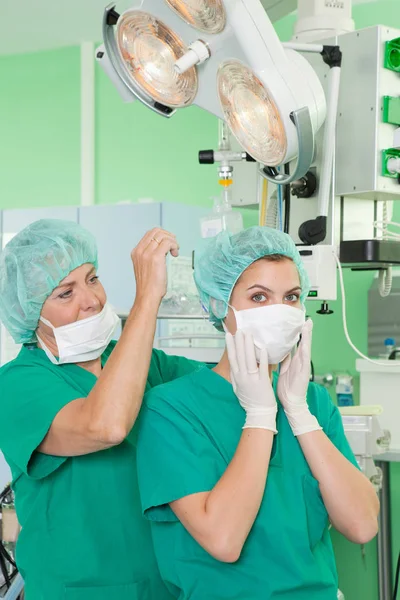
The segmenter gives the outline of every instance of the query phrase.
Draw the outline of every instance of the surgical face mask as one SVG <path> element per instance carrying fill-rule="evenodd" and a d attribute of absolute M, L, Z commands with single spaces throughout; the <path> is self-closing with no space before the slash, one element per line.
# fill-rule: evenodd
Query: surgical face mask
<path fill-rule="evenodd" d="M 106 303 L 101 312 L 93 316 L 59 327 L 55 327 L 47 320 L 40 316 L 41 321 L 52 329 L 58 349 L 58 361 L 53 355 L 41 339 L 37 336 L 43 349 L 51 362 L 59 365 L 69 363 L 74 363 L 87 362 L 99 358 L 110 342 L 117 326 L 119 322 L 119 318 L 110 305 Z"/>
<path fill-rule="evenodd" d="M 288 355 L 298 342 L 305 322 L 305 313 L 303 309 L 294 307 L 284 304 L 277 304 L 267 306 L 242 310 L 239 311 L 231 306 L 236 319 L 237 329 L 251 333 L 253 337 L 256 353 L 257 360 L 260 360 L 260 352 L 261 348 L 266 348 L 268 353 L 269 364 L 279 364 Z"/>

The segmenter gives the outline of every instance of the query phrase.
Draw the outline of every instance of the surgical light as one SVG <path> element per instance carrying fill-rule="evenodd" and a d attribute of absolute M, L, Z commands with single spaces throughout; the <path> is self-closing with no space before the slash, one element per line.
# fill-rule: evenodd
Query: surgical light
<path fill-rule="evenodd" d="M 287 149 L 287 140 L 284 125 L 276 105 L 267 90 L 255 74 L 245 65 L 238 61 L 230 60 L 221 65 L 218 72 L 218 93 L 225 119 L 236 138 L 246 151 L 259 162 L 272 166 L 280 165 L 284 159 Z"/>
<path fill-rule="evenodd" d="M 157 113 L 170 118 L 178 108 L 193 104 L 226 121 L 239 142 L 250 155 L 262 164 L 262 174 L 277 183 L 288 183 L 305 175 L 314 159 L 314 138 L 325 119 L 326 109 L 325 96 L 318 76 L 304 57 L 292 49 L 284 48 L 259 0 L 149 0 L 141 0 L 140 8 L 133 8 L 120 15 L 111 7 L 106 8 L 103 23 L 104 50 L 116 73 L 132 94 Z M 277 168 L 296 159 L 288 175 Z M 196 29 L 202 32 L 195 38 Z"/>
<path fill-rule="evenodd" d="M 226 23 L 226 14 L 222 0 L 165 0 L 168 5 L 188 24 L 205 33 L 216 34 L 224 30 Z"/>
<path fill-rule="evenodd" d="M 174 63 L 187 52 L 187 48 L 183 41 L 166 25 L 160 20 L 145 12 L 134 10 L 125 13 L 117 23 L 117 40 L 119 52 L 129 75 L 137 86 L 154 100 L 165 105 L 176 108 L 190 105 L 196 96 L 198 85 L 196 68 L 192 67 L 180 74 L 175 70 Z"/>

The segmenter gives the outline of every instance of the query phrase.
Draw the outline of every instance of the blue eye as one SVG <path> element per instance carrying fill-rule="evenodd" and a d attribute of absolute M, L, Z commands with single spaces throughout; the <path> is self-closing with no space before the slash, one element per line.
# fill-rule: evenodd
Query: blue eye
<path fill-rule="evenodd" d="M 285 301 L 296 303 L 299 299 L 299 295 L 297 294 L 288 294 L 290 295 L 286 296 Z"/>
<path fill-rule="evenodd" d="M 260 293 L 253 296 L 252 295 L 252 300 L 259 303 L 264 302 L 268 299 L 267 298 L 265 295 L 265 294 Z"/>

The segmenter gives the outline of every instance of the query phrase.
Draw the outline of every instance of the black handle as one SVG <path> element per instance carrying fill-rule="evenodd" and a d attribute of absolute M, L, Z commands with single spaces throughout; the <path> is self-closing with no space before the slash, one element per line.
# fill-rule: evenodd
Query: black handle
<path fill-rule="evenodd" d="M 389 356 L 389 360 L 396 360 L 396 357 L 399 353 L 400 355 L 400 348 L 395 348 L 391 353 Z"/>

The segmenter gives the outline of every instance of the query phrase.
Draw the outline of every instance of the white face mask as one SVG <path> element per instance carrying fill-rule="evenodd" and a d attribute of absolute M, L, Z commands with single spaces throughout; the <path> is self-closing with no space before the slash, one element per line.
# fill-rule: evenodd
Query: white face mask
<path fill-rule="evenodd" d="M 268 354 L 269 364 L 279 364 L 288 355 L 298 342 L 305 322 L 305 313 L 303 309 L 282 304 L 273 305 L 256 308 L 247 309 L 239 311 L 232 307 L 236 320 L 237 328 L 244 331 L 250 332 L 253 336 L 257 359 L 260 360 L 260 348 L 267 348 Z"/>
<path fill-rule="evenodd" d="M 55 327 L 47 320 L 40 316 L 41 321 L 52 329 L 58 349 L 58 361 L 53 355 L 41 339 L 37 336 L 45 353 L 53 364 L 61 364 L 87 362 L 99 358 L 110 342 L 117 326 L 119 322 L 119 318 L 110 305 L 106 303 L 101 312 L 93 316 L 59 327 Z"/>

